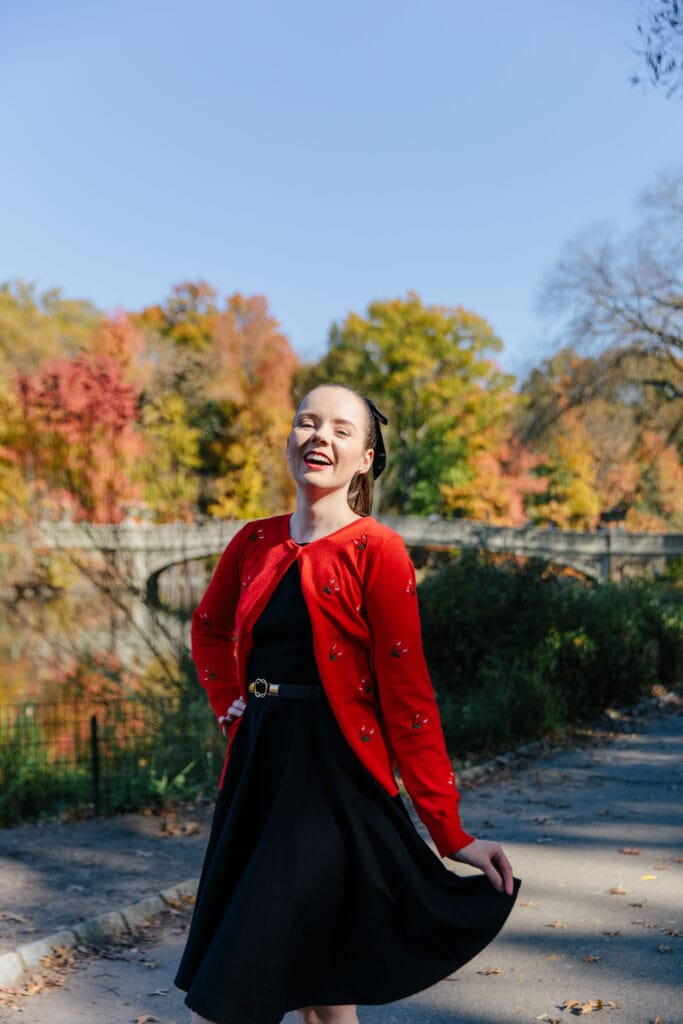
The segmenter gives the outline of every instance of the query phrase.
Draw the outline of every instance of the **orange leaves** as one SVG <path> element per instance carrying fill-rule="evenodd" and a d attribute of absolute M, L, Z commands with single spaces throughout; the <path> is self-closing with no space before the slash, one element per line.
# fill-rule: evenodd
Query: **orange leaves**
<path fill-rule="evenodd" d="M 601 998 L 585 1000 L 566 999 L 560 1008 L 563 1010 L 570 1010 L 571 1013 L 576 1016 L 584 1015 L 606 1009 L 619 1009 L 618 1003 L 610 1000 L 605 1001 Z"/>

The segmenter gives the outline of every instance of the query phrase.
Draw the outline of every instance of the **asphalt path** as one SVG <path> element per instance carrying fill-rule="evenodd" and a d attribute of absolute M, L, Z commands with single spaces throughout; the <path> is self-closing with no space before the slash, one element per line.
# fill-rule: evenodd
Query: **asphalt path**
<path fill-rule="evenodd" d="M 503 933 L 483 953 L 455 975 L 415 997 L 385 1006 L 359 1008 L 361 1024 L 508 1024 L 538 1021 L 567 1023 L 582 1015 L 610 1024 L 683 1024 L 683 920 L 683 715 L 663 712 L 624 721 L 625 732 L 536 758 L 527 767 L 514 767 L 464 791 L 462 807 L 466 828 L 480 836 L 501 838 L 523 884 L 519 901 Z M 0 1024 L 185 1024 L 190 1016 L 172 982 L 187 924 L 182 913 L 158 918 L 139 945 L 85 957 L 67 972 L 64 985 L 37 991 L 0 1004 Z M 294 1024 L 294 1014 L 287 1014 L 286 1024 Z"/>

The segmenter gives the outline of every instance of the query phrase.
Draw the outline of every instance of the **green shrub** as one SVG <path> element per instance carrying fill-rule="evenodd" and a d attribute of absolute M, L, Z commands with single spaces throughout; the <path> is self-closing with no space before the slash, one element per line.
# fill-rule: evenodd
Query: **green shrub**
<path fill-rule="evenodd" d="M 595 716 L 611 704 L 625 704 L 638 699 L 656 683 L 672 686 L 680 681 L 683 662 L 683 611 L 656 582 L 639 580 L 620 585 L 586 582 L 558 574 L 539 562 L 494 561 L 488 556 L 466 553 L 442 565 L 424 580 L 419 589 L 425 649 L 440 704 L 449 748 L 458 756 L 503 748 L 522 739 L 534 738 Z"/>

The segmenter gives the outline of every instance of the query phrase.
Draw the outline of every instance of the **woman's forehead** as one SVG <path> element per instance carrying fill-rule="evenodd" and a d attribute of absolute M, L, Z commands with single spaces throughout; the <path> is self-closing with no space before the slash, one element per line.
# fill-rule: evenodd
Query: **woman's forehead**
<path fill-rule="evenodd" d="M 321 385 L 311 390 L 303 399 L 298 408 L 297 413 L 306 410 L 339 418 L 358 423 L 367 417 L 367 412 L 363 399 L 354 392 L 347 388 L 330 385 Z"/>

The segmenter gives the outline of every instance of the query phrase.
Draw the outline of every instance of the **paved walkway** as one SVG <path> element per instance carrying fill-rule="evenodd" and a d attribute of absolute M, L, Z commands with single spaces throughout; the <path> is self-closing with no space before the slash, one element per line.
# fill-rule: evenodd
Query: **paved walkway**
<path fill-rule="evenodd" d="M 528 767 L 515 767 L 463 792 L 463 818 L 474 834 L 501 837 L 524 883 L 518 904 L 503 934 L 481 955 L 452 978 L 419 995 L 389 1006 L 359 1010 L 362 1024 L 507 1024 L 538 1021 L 572 1021 L 582 1006 L 613 1024 L 683 1023 L 682 903 L 683 899 L 683 715 L 660 712 L 623 723 L 631 731 L 580 748 L 558 751 L 533 761 Z M 171 982 L 182 947 L 185 919 L 167 915 L 159 918 L 146 943 L 118 951 L 119 960 L 94 955 L 78 964 L 61 988 L 17 998 L 14 1005 L 0 1005 L 0 1024 L 185 1024 L 189 1016 Z"/>

